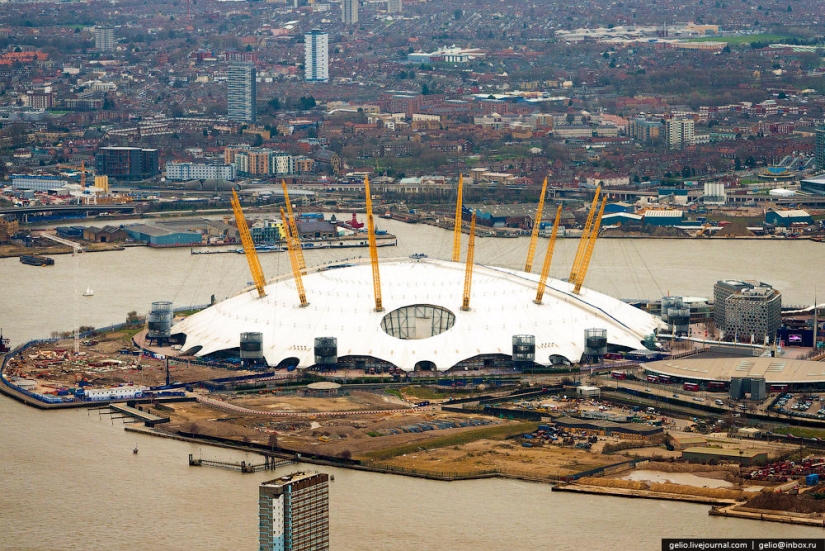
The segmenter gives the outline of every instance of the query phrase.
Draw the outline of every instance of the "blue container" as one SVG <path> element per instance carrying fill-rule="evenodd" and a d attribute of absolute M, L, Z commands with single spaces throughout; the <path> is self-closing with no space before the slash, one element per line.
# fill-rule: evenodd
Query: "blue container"
<path fill-rule="evenodd" d="M 810 474 L 805 477 L 807 487 L 808 486 L 814 486 L 818 484 L 819 482 L 819 475 L 817 474 Z"/>

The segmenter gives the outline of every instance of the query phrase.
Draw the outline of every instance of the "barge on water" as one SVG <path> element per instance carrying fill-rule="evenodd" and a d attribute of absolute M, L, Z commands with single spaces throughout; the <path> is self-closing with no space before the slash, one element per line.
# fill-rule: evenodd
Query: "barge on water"
<path fill-rule="evenodd" d="M 54 265 L 55 261 L 52 258 L 39 255 L 21 255 L 20 258 L 21 263 L 29 265 L 38 266 L 43 266 Z"/>

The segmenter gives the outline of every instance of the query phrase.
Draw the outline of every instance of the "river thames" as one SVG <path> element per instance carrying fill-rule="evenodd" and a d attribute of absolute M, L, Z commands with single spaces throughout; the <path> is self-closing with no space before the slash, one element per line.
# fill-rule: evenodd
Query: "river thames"
<path fill-rule="evenodd" d="M 123 422 L 88 411 L 41 412 L 0 396 L 0 549 L 185 549 L 230 550 L 257 549 L 257 485 L 281 472 L 242 475 L 224 470 L 188 467 L 187 455 L 234 461 L 256 459 L 252 455 L 125 432 Z M 357 550 L 464 549 L 660 549 L 662 537 L 821 537 L 825 530 L 708 516 L 708 506 L 670 502 L 555 493 L 546 485 L 499 479 L 448 483 L 327 468 L 321 469 L 336 476 L 330 491 L 331 549 Z M 177 308 L 223 299 L 240 291 L 251 278 L 243 254 L 191 255 L 188 249 L 152 250 L 140 247 L 115 252 L 56 256 L 56 265 L 42 268 L 22 265 L 17 259 L 0 259 L 0 326 L 13 345 L 81 325 L 101 326 L 124 321 L 128 311 L 147 312 L 154 300 L 171 300 Z M 597 244 L 585 285 L 613 296 L 629 298 L 658 298 L 665 294 L 709 297 L 718 279 L 759 279 L 781 290 L 784 304 L 811 304 L 825 264 L 822 244 L 780 240 L 602 240 Z M 425 253 L 432 257 L 450 258 L 452 233 L 434 228 L 381 220 L 378 226 L 398 236 L 398 246 L 379 249 L 380 258 Z M 477 239 L 476 262 L 523 269 L 529 239 Z M 550 275 L 566 278 L 578 241 L 569 239 L 558 241 Z M 369 254 L 365 249 L 307 251 L 309 266 Z M 288 256 L 280 253 L 260 255 L 267 278 L 289 272 Z M 541 239 L 533 270 L 539 271 L 547 240 Z M 95 297 L 82 297 L 87 286 L 95 290 Z"/>

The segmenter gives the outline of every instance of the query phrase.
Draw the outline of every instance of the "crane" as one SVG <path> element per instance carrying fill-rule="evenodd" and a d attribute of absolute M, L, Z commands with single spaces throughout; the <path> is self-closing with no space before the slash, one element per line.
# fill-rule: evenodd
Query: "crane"
<path fill-rule="evenodd" d="M 581 266 L 575 282 L 574 293 L 579 294 L 581 288 L 590 262 L 597 238 L 604 209 L 607 201 L 606 195 L 602 200 L 601 206 L 595 221 L 593 225 Z"/>
<path fill-rule="evenodd" d="M 379 268 L 373 215 L 372 208 L 372 202 L 368 176 L 366 176 L 364 181 L 366 198 L 366 205 L 368 229 L 368 237 L 374 289 L 375 305 L 375 311 L 379 312 L 383 311 Z"/>
<path fill-rule="evenodd" d="M 86 174 L 92 170 L 85 168 L 85 159 L 79 166 L 75 165 L 71 165 L 59 164 L 56 166 L 60 169 L 66 169 L 75 170 L 79 171 L 81 175 L 80 178 L 81 192 L 85 194 L 86 192 Z M 86 198 L 86 204 L 89 204 L 87 196 Z M 96 205 L 96 196 L 94 196 L 95 202 Z"/>
<path fill-rule="evenodd" d="M 454 239 L 452 261 L 457 263 L 460 259 L 461 236 L 462 218 L 463 190 L 463 175 L 459 175 L 459 176 L 455 214 L 454 231 Z"/>
<path fill-rule="evenodd" d="M 294 215 L 285 180 L 282 179 L 282 186 L 284 198 L 287 207 L 288 219 L 284 221 L 284 227 L 287 228 L 287 224 L 288 222 L 290 232 L 296 243 L 296 252 L 295 252 L 301 274 L 306 275 L 306 265 L 303 254 L 303 250 L 300 244 L 300 235 L 297 230 Z"/>
<path fill-rule="evenodd" d="M 238 198 L 236 191 L 232 191 L 231 203 L 240 235 L 243 247 L 249 266 L 253 281 L 258 292 L 259 297 L 262 298 L 266 296 L 264 288 L 265 284 L 265 279 L 255 247 Z"/>
<path fill-rule="evenodd" d="M 577 250 L 568 280 L 569 282 L 573 282 L 577 279 L 577 275 L 580 269 L 589 236 L 592 223 L 598 203 L 598 199 L 600 192 L 600 185 L 596 191 L 590 209 Z"/>
<path fill-rule="evenodd" d="M 561 203 L 558 207 L 551 234 L 544 260 L 541 273 L 540 280 L 535 301 L 536 304 L 541 304 L 548 277 L 558 230 L 562 209 Z"/>
<path fill-rule="evenodd" d="M 540 226 L 542 218 L 546 191 L 548 182 L 548 178 L 545 176 L 535 218 L 525 267 L 525 272 L 530 273 L 536 249 L 536 245 Z"/>
<path fill-rule="evenodd" d="M 287 246 L 291 266 L 299 297 L 301 308 L 309 305 L 306 299 L 306 295 L 302 280 L 302 277 L 298 261 L 297 251 L 300 247 L 300 243 L 294 237 L 288 224 L 287 216 L 281 207 L 280 212 L 286 234 Z"/>
<path fill-rule="evenodd" d="M 63 169 L 78 170 L 81 174 L 81 186 L 85 191 L 86 183 L 86 173 L 92 171 L 85 168 L 85 161 L 81 161 L 81 163 L 79 166 L 73 165 L 58 164 L 56 168 Z"/>
<path fill-rule="evenodd" d="M 461 309 L 468 312 L 469 308 L 473 267 L 474 251 L 474 244 L 476 221 L 476 213 L 473 212 L 471 223 L 469 240 L 466 263 L 463 299 Z"/>

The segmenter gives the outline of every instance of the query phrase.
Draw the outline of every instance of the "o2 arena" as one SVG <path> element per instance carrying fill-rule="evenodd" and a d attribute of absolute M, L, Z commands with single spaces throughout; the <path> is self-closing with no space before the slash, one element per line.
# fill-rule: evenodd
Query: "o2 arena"
<path fill-rule="evenodd" d="M 308 271 L 303 267 L 292 219 L 284 217 L 293 275 L 266 283 L 250 241 L 243 240 L 256 286 L 191 316 L 173 326 L 172 331 L 182 343 L 182 353 L 200 356 L 226 354 L 257 359 L 270 366 L 324 369 L 339 366 L 363 369 L 417 371 L 441 371 L 483 368 L 523 368 L 580 362 L 583 356 L 603 354 L 605 350 L 631 350 L 643 348 L 644 338 L 662 326 L 658 319 L 619 300 L 580 286 L 598 232 L 601 210 L 596 218 L 598 190 L 569 281 L 548 279 L 556 226 L 549 244 L 542 274 L 472 264 L 475 222 L 473 216 L 466 262 L 430 259 L 422 255 L 379 262 L 373 245 L 369 262 L 328 266 Z M 457 208 L 454 257 L 460 249 L 460 212 Z M 235 212 L 242 238 L 246 225 L 238 202 Z M 368 199 L 369 238 L 374 246 L 371 203 Z M 535 251 L 535 234 L 530 253 Z"/>

